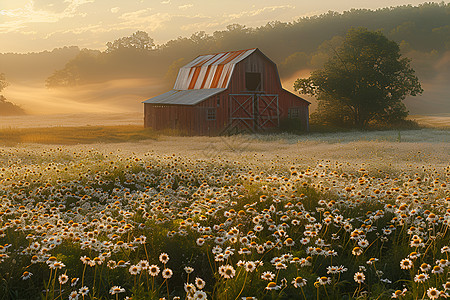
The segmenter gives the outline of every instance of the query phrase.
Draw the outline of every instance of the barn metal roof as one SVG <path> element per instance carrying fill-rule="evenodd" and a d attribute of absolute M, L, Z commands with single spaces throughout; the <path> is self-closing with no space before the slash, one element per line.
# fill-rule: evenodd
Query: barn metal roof
<path fill-rule="evenodd" d="M 195 105 L 200 102 L 208 98 L 226 90 L 225 88 L 212 88 L 210 89 L 204 89 L 182 90 L 175 90 L 175 89 L 165 93 L 149 99 L 142 103 L 159 104 L 166 104 L 189 105 Z"/>
<path fill-rule="evenodd" d="M 258 49 L 256 48 L 236 51 L 224 52 L 215 54 L 203 55 L 199 56 L 180 69 L 174 86 L 174 90 L 212 89 L 219 88 L 227 88 L 234 69 L 235 65 L 250 55 Z"/>

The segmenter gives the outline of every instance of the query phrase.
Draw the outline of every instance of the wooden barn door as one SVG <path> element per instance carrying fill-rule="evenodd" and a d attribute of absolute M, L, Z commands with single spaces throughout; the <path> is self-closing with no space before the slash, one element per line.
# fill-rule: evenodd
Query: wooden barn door
<path fill-rule="evenodd" d="M 270 128 L 279 127 L 280 113 L 278 99 L 278 95 L 274 94 L 250 93 L 243 93 L 241 94 L 229 94 L 229 109 L 230 107 L 229 115 L 230 117 L 229 128 L 247 131 L 254 132 Z"/>

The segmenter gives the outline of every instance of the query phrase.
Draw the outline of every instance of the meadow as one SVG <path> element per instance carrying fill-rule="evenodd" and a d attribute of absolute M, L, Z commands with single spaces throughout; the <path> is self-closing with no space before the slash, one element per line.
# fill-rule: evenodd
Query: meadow
<path fill-rule="evenodd" d="M 41 140 L 16 140 L 12 146 L 3 141 L 26 131 L 13 128 L 1 130 L 0 134 L 19 130 L 3 138 L 0 148 L 0 299 L 319 299 L 445 299 L 450 295 L 450 188 L 450 143 L 448 130 L 429 129 L 400 131 L 329 133 L 302 135 L 243 135 L 227 137 L 170 137 L 147 132 L 129 139 L 103 127 L 104 141 L 95 143 L 86 137 L 100 131 L 85 127 L 76 139 L 64 140 L 59 128 L 41 133 Z"/>

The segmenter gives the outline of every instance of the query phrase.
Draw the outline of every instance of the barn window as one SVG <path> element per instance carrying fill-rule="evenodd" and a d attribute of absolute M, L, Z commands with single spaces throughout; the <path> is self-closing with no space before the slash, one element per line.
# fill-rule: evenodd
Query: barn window
<path fill-rule="evenodd" d="M 246 89 L 249 91 L 257 91 L 261 90 L 261 75 L 260 73 L 246 72 L 245 75 L 245 81 Z"/>
<path fill-rule="evenodd" d="M 207 120 L 216 120 L 216 108 L 208 108 L 207 111 Z"/>
<path fill-rule="evenodd" d="M 300 118 L 300 108 L 289 108 L 288 113 L 288 118 L 292 119 L 296 119 Z"/>

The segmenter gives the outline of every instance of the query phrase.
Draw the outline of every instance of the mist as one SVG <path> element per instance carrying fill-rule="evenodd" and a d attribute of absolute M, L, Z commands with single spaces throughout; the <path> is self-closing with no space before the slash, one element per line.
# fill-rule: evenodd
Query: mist
<path fill-rule="evenodd" d="M 65 47 L 39 53 L 17 54 L 0 54 L 0 73 L 5 73 L 9 86 L 0 92 L 9 101 L 23 108 L 29 116 L 65 114 L 133 114 L 138 115 L 143 113 L 142 101 L 170 90 L 173 86 L 179 68 L 199 55 L 257 47 L 270 59 L 277 64 L 283 87 L 294 93 L 293 86 L 296 79 L 308 77 L 311 71 L 320 68 L 327 55 L 322 52 L 330 42 L 341 39 L 351 27 L 363 26 L 371 30 L 380 30 L 389 38 L 399 43 L 403 54 L 410 59 L 424 90 L 423 96 L 409 97 L 404 101 L 411 115 L 450 113 L 448 77 L 450 79 L 450 53 L 445 31 L 450 25 L 447 13 L 449 5 L 428 3 L 416 7 L 408 6 L 375 10 L 354 10 L 340 14 L 332 12 L 309 18 L 303 18 L 291 23 L 271 22 L 265 26 L 250 28 L 237 24 L 230 24 L 226 29 L 209 35 L 204 32 L 198 32 L 189 37 L 180 37 L 161 45 L 155 45 L 152 38 L 142 31 L 137 35 L 117 39 L 111 45 L 115 46 L 104 51 L 80 49 L 76 46 Z M 315 98 L 300 96 L 311 102 L 310 113 L 316 109 Z M 144 42 L 127 44 L 130 39 L 137 37 Z M 135 45 L 146 45 L 143 49 Z"/>
<path fill-rule="evenodd" d="M 23 108 L 28 115 L 47 114 L 88 113 L 108 113 L 131 112 L 138 112 L 142 111 L 142 106 L 141 102 L 160 92 L 162 85 L 160 79 L 150 78 L 128 78 L 126 79 L 118 79 L 100 83 L 88 84 L 76 87 L 51 89 L 44 87 L 42 83 L 38 82 L 18 83 L 13 83 L 6 89 L 4 94 L 8 99 L 12 99 L 15 103 Z"/>

